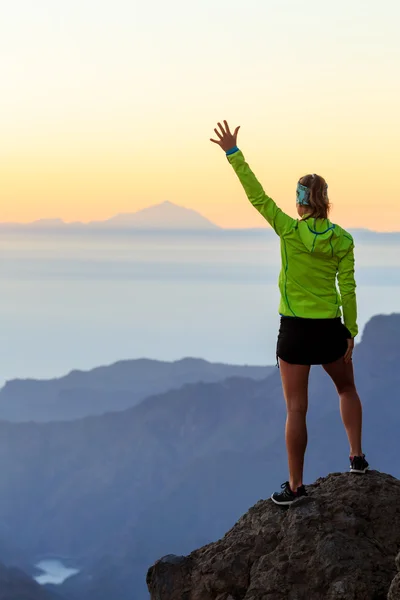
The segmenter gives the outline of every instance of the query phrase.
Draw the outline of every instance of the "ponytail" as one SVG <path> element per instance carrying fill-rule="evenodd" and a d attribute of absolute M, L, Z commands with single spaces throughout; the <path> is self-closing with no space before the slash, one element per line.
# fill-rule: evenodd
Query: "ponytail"
<path fill-rule="evenodd" d="M 308 200 L 308 204 L 310 207 L 310 212 L 308 213 L 306 218 L 321 218 L 326 219 L 328 216 L 330 208 L 330 204 L 328 196 L 328 186 L 324 178 L 315 174 L 310 174 L 303 177 L 299 180 L 300 184 L 306 187 L 311 191 Z"/>

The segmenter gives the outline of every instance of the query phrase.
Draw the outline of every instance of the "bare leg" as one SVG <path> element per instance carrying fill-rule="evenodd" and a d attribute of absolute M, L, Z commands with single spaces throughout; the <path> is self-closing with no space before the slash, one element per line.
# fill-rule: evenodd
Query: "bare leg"
<path fill-rule="evenodd" d="M 346 363 L 342 357 L 337 361 L 322 366 L 331 377 L 337 389 L 340 399 L 340 408 L 342 420 L 348 437 L 350 448 L 350 456 L 362 456 L 362 445 L 361 441 L 362 433 L 362 405 L 355 386 L 354 377 L 353 366 L 352 362 Z"/>
<path fill-rule="evenodd" d="M 287 408 L 286 433 L 286 444 L 288 456 L 289 470 L 289 483 L 292 491 L 296 491 L 303 483 L 303 475 L 304 457 L 307 445 L 307 434 L 306 419 L 308 404 L 308 383 L 310 366 L 304 365 L 296 365 L 288 363 L 280 359 L 279 363 L 283 389 Z"/>

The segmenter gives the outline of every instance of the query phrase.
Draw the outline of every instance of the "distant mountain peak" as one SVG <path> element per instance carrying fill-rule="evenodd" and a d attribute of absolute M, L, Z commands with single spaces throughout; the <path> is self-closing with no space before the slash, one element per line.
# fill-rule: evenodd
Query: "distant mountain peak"
<path fill-rule="evenodd" d="M 216 230 L 221 228 L 195 210 L 176 204 L 168 200 L 149 206 L 135 212 L 120 213 L 108 219 L 100 221 L 93 221 L 86 223 L 79 222 L 67 223 L 60 218 L 48 219 L 41 219 L 28 223 L 14 223 L 10 222 L 0 223 L 0 227 L 10 230 L 23 228 L 45 230 L 68 228 L 91 229 L 113 229 L 120 230 L 124 229 L 145 230 L 183 230 L 191 231 L 200 230 Z"/>
<path fill-rule="evenodd" d="M 33 222 L 33 224 L 38 225 L 45 225 L 50 226 L 59 225 L 63 225 L 65 224 L 62 218 L 43 218 L 43 219 L 39 219 Z"/>
<path fill-rule="evenodd" d="M 97 224 L 104 227 L 108 226 L 125 227 L 129 227 L 141 229 L 187 229 L 218 229 L 216 225 L 196 211 L 192 209 L 181 206 L 167 200 L 158 204 L 149 206 L 133 213 L 121 213 L 109 219 Z"/>

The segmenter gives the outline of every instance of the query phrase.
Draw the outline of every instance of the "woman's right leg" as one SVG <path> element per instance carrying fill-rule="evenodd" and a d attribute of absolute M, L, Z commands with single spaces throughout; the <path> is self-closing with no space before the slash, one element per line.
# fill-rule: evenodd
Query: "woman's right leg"
<path fill-rule="evenodd" d="M 354 377 L 353 364 L 350 360 L 347 364 L 342 357 L 337 361 L 323 365 L 323 367 L 333 380 L 339 395 L 341 416 L 348 437 L 350 448 L 350 456 L 356 456 L 358 457 L 363 455 L 362 448 L 362 405 L 355 386 Z"/>

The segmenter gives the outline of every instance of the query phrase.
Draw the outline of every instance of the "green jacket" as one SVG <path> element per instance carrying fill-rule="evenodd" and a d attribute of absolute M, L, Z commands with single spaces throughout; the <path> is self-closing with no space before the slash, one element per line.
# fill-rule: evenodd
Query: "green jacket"
<path fill-rule="evenodd" d="M 342 316 L 341 307 L 342 306 L 344 323 L 354 338 L 358 334 L 354 270 L 354 244 L 352 236 L 338 225 L 333 224 L 327 219 L 293 219 L 282 211 L 271 198 L 266 195 L 261 185 L 246 162 L 243 153 L 239 150 L 226 157 L 234 169 L 250 201 L 269 223 L 280 237 L 282 266 L 279 278 L 279 285 L 281 296 L 279 311 L 281 315 L 308 318 L 333 318 Z M 335 285 L 337 277 L 340 293 Z"/>

